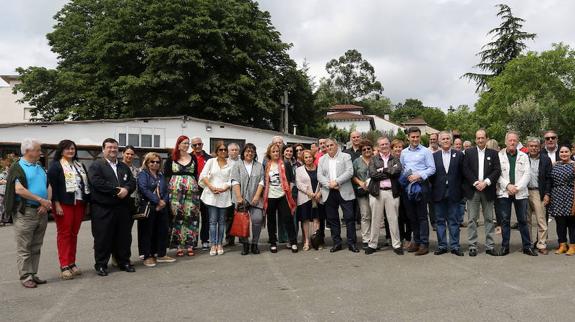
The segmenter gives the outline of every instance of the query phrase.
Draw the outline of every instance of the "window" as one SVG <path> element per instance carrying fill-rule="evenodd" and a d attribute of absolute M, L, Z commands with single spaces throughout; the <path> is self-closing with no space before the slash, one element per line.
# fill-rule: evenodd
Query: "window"
<path fill-rule="evenodd" d="M 154 139 L 153 146 L 159 148 L 160 146 L 160 135 L 154 135 L 153 137 Z"/>
<path fill-rule="evenodd" d="M 138 134 L 128 134 L 128 145 L 131 145 L 135 147 L 139 147 L 140 145 L 139 143 L 140 139 L 140 135 Z"/>
<path fill-rule="evenodd" d="M 128 145 L 126 143 L 126 133 L 119 133 L 119 144 L 120 146 L 124 146 Z"/>
<path fill-rule="evenodd" d="M 227 147 L 230 143 L 235 143 L 239 145 L 241 151 L 246 142 L 245 140 L 240 139 L 220 138 L 210 138 L 210 150 L 206 152 L 211 153 L 213 150 L 214 152 L 216 142 L 220 141 L 224 141 L 224 143 Z"/>
<path fill-rule="evenodd" d="M 141 137 L 141 147 L 152 147 L 152 135 L 148 134 L 142 134 Z"/>

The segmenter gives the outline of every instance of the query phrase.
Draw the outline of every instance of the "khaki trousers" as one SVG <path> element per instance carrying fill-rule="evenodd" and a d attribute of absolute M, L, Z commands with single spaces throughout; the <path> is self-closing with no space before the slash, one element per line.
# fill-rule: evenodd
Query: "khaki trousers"
<path fill-rule="evenodd" d="M 529 235 L 532 236 L 532 216 L 534 215 L 536 219 L 537 223 L 537 243 L 536 247 L 539 249 L 545 249 L 546 247 L 547 231 L 548 229 L 546 217 L 546 209 L 541 200 L 539 190 L 529 190 L 528 205 L 528 213 L 527 220 L 529 228 Z M 535 240 L 531 237 L 531 243 Z"/>
<path fill-rule="evenodd" d="M 371 230 L 370 239 L 368 245 L 371 248 L 377 249 L 380 232 L 381 223 L 384 221 L 384 210 L 387 216 L 392 242 L 393 248 L 401 248 L 401 244 L 399 232 L 398 217 L 399 204 L 400 202 L 399 198 L 394 198 L 391 190 L 381 190 L 378 197 L 369 196 L 369 200 L 371 211 Z"/>
<path fill-rule="evenodd" d="M 14 219 L 14 229 L 17 248 L 17 264 L 20 277 L 20 280 L 24 281 L 29 279 L 36 275 L 38 271 L 41 249 L 47 225 L 48 214 L 39 215 L 36 208 L 26 207 L 24 213 L 17 213 Z"/>
<path fill-rule="evenodd" d="M 357 197 L 356 199 L 359 206 L 361 218 L 361 229 L 362 243 L 368 243 L 370 239 L 371 233 L 372 221 L 372 217 L 370 203 L 370 199 L 369 195 L 364 197 Z"/>

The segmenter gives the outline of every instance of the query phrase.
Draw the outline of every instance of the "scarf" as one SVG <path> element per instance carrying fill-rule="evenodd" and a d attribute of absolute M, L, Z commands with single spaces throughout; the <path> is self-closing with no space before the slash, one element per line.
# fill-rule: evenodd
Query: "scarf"
<path fill-rule="evenodd" d="M 293 216 L 297 205 L 292 196 L 290 184 L 287 179 L 285 166 L 284 162 L 276 161 L 270 161 L 266 163 L 265 175 L 265 179 L 264 202 L 264 214 L 266 209 L 267 211 L 268 201 L 269 184 L 270 182 L 269 171 L 273 162 L 277 162 L 278 167 L 280 176 L 281 185 L 288 203 L 290 210 L 290 212 Z"/>
<path fill-rule="evenodd" d="M 76 175 L 80 175 L 81 180 L 83 183 L 84 189 L 83 194 L 90 194 L 86 171 L 85 172 L 84 167 L 77 161 L 75 159 L 71 165 L 66 159 L 62 158 L 60 161 L 63 169 L 65 183 L 66 193 L 75 193 L 79 189 L 78 184 L 76 180 Z"/>

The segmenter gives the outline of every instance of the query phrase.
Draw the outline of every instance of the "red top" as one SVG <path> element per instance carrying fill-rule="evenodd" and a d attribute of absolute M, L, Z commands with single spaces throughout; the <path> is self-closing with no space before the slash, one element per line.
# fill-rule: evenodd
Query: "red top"
<path fill-rule="evenodd" d="M 200 153 L 194 153 L 195 156 L 197 160 L 197 166 L 198 170 L 197 172 L 198 174 L 202 172 L 203 169 L 206 162 L 206 158 L 205 160 L 204 155 L 201 151 Z"/>
<path fill-rule="evenodd" d="M 314 165 L 317 166 L 318 166 L 319 159 L 323 156 L 323 152 L 322 151 L 318 151 L 315 156 Z"/>

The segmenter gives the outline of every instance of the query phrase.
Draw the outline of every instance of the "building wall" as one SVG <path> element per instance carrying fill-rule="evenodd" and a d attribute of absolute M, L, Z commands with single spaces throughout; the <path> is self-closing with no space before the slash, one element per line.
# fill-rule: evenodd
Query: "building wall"
<path fill-rule="evenodd" d="M 16 95 L 12 93 L 12 88 L 15 83 L 13 82 L 7 85 L 3 85 L 0 79 L 0 123 L 12 123 L 25 122 L 29 121 L 31 108 L 29 105 L 25 104 L 18 103 L 17 100 L 21 98 L 22 94 L 16 94 Z"/>
<path fill-rule="evenodd" d="M 203 139 L 205 151 L 210 150 L 210 143 L 220 139 L 225 139 L 229 142 L 235 140 L 240 144 L 250 142 L 256 145 L 259 155 L 263 156 L 268 145 L 271 141 L 273 135 L 282 135 L 285 143 L 301 143 L 308 144 L 313 143 L 316 139 L 290 135 L 283 135 L 281 133 L 206 121 L 174 119 L 147 120 L 138 120 L 119 122 L 104 121 L 100 122 L 75 122 L 48 124 L 42 123 L 38 124 L 34 123 L 0 127 L 0 142 L 19 142 L 26 137 L 33 137 L 49 144 L 56 144 L 63 139 L 71 139 L 79 145 L 92 145 L 99 146 L 105 138 L 112 137 L 120 141 L 121 145 L 133 143 L 137 140 L 139 144 L 133 144 L 137 147 L 166 148 L 173 148 L 178 136 L 185 135 L 192 137 L 197 136 Z M 144 145 L 146 140 L 151 142 L 151 146 Z M 122 143 L 122 134 L 124 138 Z"/>
<path fill-rule="evenodd" d="M 342 121 L 332 122 L 334 121 L 329 122 L 329 125 L 333 125 L 339 129 L 348 130 L 348 131 L 353 127 L 355 127 L 355 130 L 360 131 L 358 132 L 366 133 L 370 131 L 371 130 L 371 126 L 370 121 L 365 120 L 367 121 Z"/>
<path fill-rule="evenodd" d="M 393 133 L 394 136 L 398 131 L 402 131 L 403 127 L 400 126 L 395 124 L 375 115 L 367 115 L 373 118 L 375 124 L 376 130 L 387 133 Z"/>

